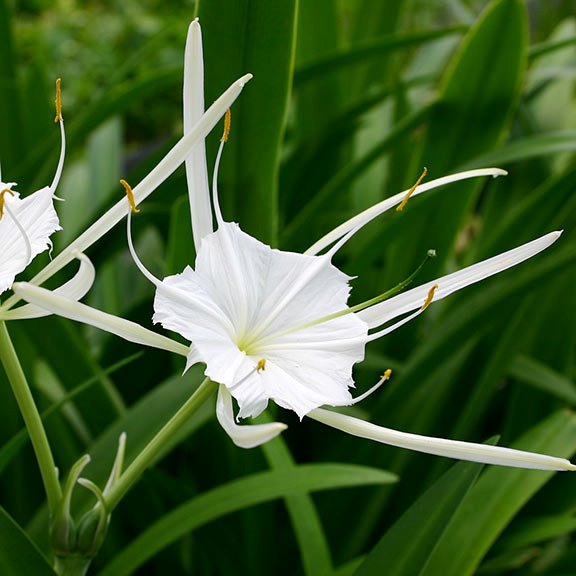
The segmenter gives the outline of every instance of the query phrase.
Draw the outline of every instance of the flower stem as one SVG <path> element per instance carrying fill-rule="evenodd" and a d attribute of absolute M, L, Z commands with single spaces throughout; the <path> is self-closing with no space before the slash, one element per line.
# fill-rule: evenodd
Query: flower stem
<path fill-rule="evenodd" d="M 106 495 L 108 510 L 112 511 L 128 491 L 140 478 L 143 473 L 155 460 L 166 444 L 176 432 L 196 410 L 208 400 L 217 390 L 217 385 L 207 377 L 187 401 L 154 437 L 142 451 L 131 463 Z"/>
<path fill-rule="evenodd" d="M 51 515 L 55 513 L 62 494 L 53 457 L 43 424 L 29 387 L 24 373 L 4 322 L 0 321 L 0 359 L 9 381 L 30 437 L 37 460 L 47 496 L 48 504 Z"/>
<path fill-rule="evenodd" d="M 55 562 L 55 572 L 60 576 L 85 576 L 92 561 L 92 558 L 73 557 L 69 558 L 57 558 Z"/>

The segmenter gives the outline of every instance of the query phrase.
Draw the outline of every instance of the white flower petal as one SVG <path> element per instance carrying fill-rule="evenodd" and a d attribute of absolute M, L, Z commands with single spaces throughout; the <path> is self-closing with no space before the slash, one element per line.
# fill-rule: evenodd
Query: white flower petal
<path fill-rule="evenodd" d="M 424 284 L 357 313 L 372 329 L 397 317 L 422 306 L 430 289 L 434 284 L 438 285 L 432 303 L 445 297 L 460 289 L 514 266 L 532 257 L 548 247 L 556 241 L 562 232 L 556 231 L 516 248 L 448 275 Z"/>
<path fill-rule="evenodd" d="M 5 203 L 5 212 L 0 221 L 0 244 L 3 248 L 0 252 L 0 293 L 9 288 L 12 284 L 16 275 L 24 270 L 29 263 L 27 256 L 28 254 L 27 241 L 30 248 L 30 259 L 51 247 L 50 235 L 60 229 L 58 217 L 53 205 L 53 194 L 50 188 L 46 187 L 22 199 L 16 191 L 13 196 L 6 194 L 4 199 Z M 18 225 L 14 221 L 13 217 L 17 219 Z M 27 240 L 22 236 L 26 234 Z"/>
<path fill-rule="evenodd" d="M 334 229 L 311 246 L 304 254 L 317 254 L 325 248 L 355 228 L 359 229 L 375 218 L 403 201 L 409 191 L 409 188 L 363 211 Z M 507 175 L 506 171 L 495 168 L 487 168 L 462 172 L 436 179 L 418 186 L 412 194 L 412 197 L 447 184 L 476 177 Z"/>
<path fill-rule="evenodd" d="M 187 356 L 189 348 L 164 336 L 155 333 L 133 322 L 103 312 L 75 301 L 70 300 L 43 288 L 38 287 L 28 283 L 15 283 L 12 288 L 19 297 L 60 316 L 88 324 L 121 337 L 131 342 L 165 350 L 179 354 L 183 356 Z"/>
<path fill-rule="evenodd" d="M 185 372 L 194 365 L 202 362 L 202 359 L 199 353 L 196 349 L 193 344 L 190 344 L 189 351 L 187 355 L 186 365 L 184 372 Z"/>
<path fill-rule="evenodd" d="M 207 135 L 238 96 L 247 82 L 251 79 L 251 75 L 247 74 L 231 85 L 212 105 L 194 126 L 168 153 L 152 171 L 133 189 L 136 203 L 139 203 L 148 196 L 169 176 L 183 163 L 196 143 Z M 73 260 L 77 252 L 83 252 L 111 229 L 126 216 L 128 206 L 124 197 L 75 240 L 71 243 L 38 274 L 30 281 L 36 284 L 41 284 L 59 270 Z M 5 302 L 6 306 L 11 307 L 18 301 L 18 297 L 12 297 Z"/>
<path fill-rule="evenodd" d="M 55 294 L 68 299 L 76 301 L 82 298 L 90 289 L 93 284 L 95 277 L 95 269 L 89 258 L 83 254 L 76 255 L 80 261 L 80 266 L 76 274 L 67 282 L 53 291 Z M 4 320 L 16 320 L 37 318 L 49 315 L 49 311 L 33 304 L 27 304 L 17 308 L 4 311 L 0 306 L 0 318 Z"/>
<path fill-rule="evenodd" d="M 190 24 L 186 44 L 184 62 L 184 81 L 183 98 L 184 134 L 188 133 L 202 116 L 204 112 L 204 76 L 201 26 L 197 18 Z M 196 251 L 199 250 L 201 239 L 213 231 L 209 188 L 204 138 L 199 140 L 186 160 L 186 168 L 193 233 Z"/>
<path fill-rule="evenodd" d="M 463 460 L 506 466 L 546 470 L 569 471 L 576 470 L 576 466 L 566 459 L 512 449 L 425 436 L 401 432 L 383 427 L 352 417 L 321 409 L 317 409 L 307 415 L 312 419 L 355 436 L 376 441 L 381 443 L 425 453 Z"/>
<path fill-rule="evenodd" d="M 348 277 L 333 266 L 327 257 L 308 256 L 275 250 L 242 232 L 236 224 L 222 223 L 218 231 L 204 238 L 198 255 L 195 272 L 189 268 L 179 275 L 166 278 L 156 292 L 154 321 L 181 334 L 192 342 L 206 366 L 206 375 L 216 382 L 226 385 L 241 407 L 239 417 L 258 416 L 271 398 L 281 406 L 295 410 L 301 417 L 314 408 L 325 404 L 342 405 L 352 401 L 348 390 L 353 384 L 351 373 L 353 364 L 363 359 L 368 327 L 356 316 L 348 314 L 323 323 L 314 323 L 318 319 L 345 309 L 349 291 Z M 256 370 L 261 359 L 266 361 L 265 369 Z"/>
<path fill-rule="evenodd" d="M 224 385 L 220 385 L 217 400 L 216 412 L 218 420 L 222 427 L 232 440 L 236 446 L 243 448 L 252 448 L 264 444 L 277 436 L 288 427 L 285 424 L 276 422 L 272 423 L 251 425 L 237 425 L 234 419 L 232 399 L 230 394 Z"/>

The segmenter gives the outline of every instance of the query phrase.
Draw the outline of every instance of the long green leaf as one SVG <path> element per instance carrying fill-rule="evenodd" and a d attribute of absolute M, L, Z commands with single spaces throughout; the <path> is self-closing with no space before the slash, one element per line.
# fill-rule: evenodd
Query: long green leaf
<path fill-rule="evenodd" d="M 531 386 L 549 393 L 563 401 L 567 402 L 572 406 L 576 405 L 576 386 L 571 380 L 560 374 L 544 364 L 532 358 L 525 356 L 517 356 L 511 364 L 509 371 L 509 375 Z"/>
<path fill-rule="evenodd" d="M 2 104 L 0 108 L 0 124 L 5 134 L 10 134 L 10 138 L 4 138 L 0 144 L 0 160 L 3 173 L 6 173 L 6 167 L 15 167 L 16 162 L 22 153 L 23 135 L 19 129 L 20 109 L 20 102 L 15 65 L 16 61 L 12 43 L 12 19 L 9 7 L 10 3 L 6 0 L 0 0 L 0 94 L 2 94 Z M 8 181 L 11 179 L 5 176 L 3 180 Z"/>
<path fill-rule="evenodd" d="M 285 496 L 285 500 L 301 553 L 305 572 L 309 576 L 324 574 L 329 575 L 332 571 L 332 565 L 329 547 L 321 523 L 320 519 L 310 494 L 306 493 L 296 493 Z M 286 444 L 281 437 L 277 437 L 274 441 L 266 443 L 262 448 L 270 467 L 279 471 L 291 471 L 296 465 Z"/>
<path fill-rule="evenodd" d="M 295 87 L 307 82 L 313 81 L 326 74 L 335 71 L 340 71 L 344 68 L 365 62 L 371 59 L 379 58 L 393 51 L 407 48 L 449 36 L 462 33 L 466 28 L 460 26 L 445 28 L 421 32 L 402 34 L 394 34 L 357 46 L 350 50 L 344 50 L 338 53 L 324 56 L 313 61 L 303 63 L 295 70 L 294 79 Z"/>
<path fill-rule="evenodd" d="M 230 139 L 223 158 L 219 181 L 222 207 L 225 219 L 238 221 L 246 231 L 269 243 L 276 243 L 278 220 L 278 178 L 280 147 L 283 136 L 291 84 L 297 4 L 296 0 L 272 3 L 267 0 L 237 0 L 223 8 L 218 2 L 200 1 L 199 15 L 203 28 L 207 101 L 211 102 L 232 80 L 250 72 L 255 77 L 234 106 Z"/>
<path fill-rule="evenodd" d="M 100 572 L 98 576 L 121 576 L 130 574 L 155 554 L 191 531 L 209 522 L 232 512 L 292 494 L 346 487 L 385 484 L 396 481 L 396 476 L 378 469 L 359 466 L 338 464 L 310 464 L 295 467 L 289 470 L 277 470 L 259 473 L 233 481 L 213 489 L 190 500 L 165 516 L 142 534 L 126 548 L 106 567 Z"/>
<path fill-rule="evenodd" d="M 423 574 L 427 576 L 465 576 L 473 574 L 481 560 L 497 537 L 528 500 L 553 476 L 553 472 L 535 471 L 493 467 L 483 475 L 465 500 L 448 527 L 443 539 L 436 550 Z M 568 457 L 576 451 L 576 415 L 562 412 L 552 416 L 524 435 L 514 448 L 552 454 Z"/>
<path fill-rule="evenodd" d="M 441 84 L 437 103 L 432 112 L 426 138 L 421 151 L 419 165 L 414 167 L 419 173 L 425 165 L 431 177 L 438 177 L 455 170 L 460 165 L 472 158 L 489 151 L 506 137 L 512 113 L 519 99 L 526 63 L 527 37 L 526 10 L 521 0 L 493 0 L 471 29 L 453 59 Z M 438 273 L 451 253 L 456 235 L 461 227 L 479 185 L 475 181 L 453 186 L 434 201 L 434 211 L 418 214 L 411 226 L 396 239 L 392 252 L 402 264 L 401 275 L 408 275 L 417 263 L 416 259 L 404 256 L 418 253 L 424 247 L 434 246 L 439 256 L 429 267 Z"/>
<path fill-rule="evenodd" d="M 21 528 L 8 514 L 4 509 L 0 507 L 0 573 L 3 576 L 21 576 L 25 575 L 42 576 L 56 576 L 54 572 L 47 561 Z"/>
<path fill-rule="evenodd" d="M 424 569 L 450 521 L 484 466 L 470 463 L 457 463 L 439 480 L 418 499 L 381 539 L 353 576 L 378 576 L 384 573 L 388 576 L 418 576 Z"/>
<path fill-rule="evenodd" d="M 531 159 L 537 157 L 555 154 L 563 152 L 576 150 L 576 131 L 560 131 L 543 134 L 540 134 L 513 141 L 499 149 L 474 158 L 458 168 L 464 170 L 489 166 L 504 166 L 514 162 Z"/>
<path fill-rule="evenodd" d="M 0 476 L 12 460 L 20 451 L 29 439 L 28 432 L 25 428 L 23 428 L 0 448 Z M 43 421 L 49 419 L 51 415 L 59 412 L 62 407 L 89 388 L 100 383 L 100 376 L 95 376 L 80 384 L 57 402 L 52 405 L 41 413 L 41 417 Z M 141 356 L 141 353 L 137 353 L 115 364 L 104 371 L 102 375 L 108 375 L 134 361 Z"/>

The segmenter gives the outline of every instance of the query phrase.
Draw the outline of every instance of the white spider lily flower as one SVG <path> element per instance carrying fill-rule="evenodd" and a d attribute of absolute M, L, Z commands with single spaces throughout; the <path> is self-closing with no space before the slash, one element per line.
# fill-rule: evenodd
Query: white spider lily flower
<path fill-rule="evenodd" d="M 54 207 L 55 193 L 62 174 L 66 149 L 66 139 L 61 107 L 61 95 L 60 78 L 56 82 L 56 113 L 55 122 L 59 124 L 61 140 L 60 153 L 57 168 L 51 184 L 21 199 L 18 193 L 12 189 L 17 184 L 13 182 L 5 183 L 0 180 L 0 241 L 4 247 L 0 259 L 0 294 L 12 286 L 16 275 L 24 270 L 33 258 L 40 253 L 52 247 L 51 234 L 61 229 L 58 217 Z M 74 251 L 73 255 L 80 260 L 79 269 L 73 277 L 55 290 L 57 294 L 75 300 L 82 298 L 92 286 L 95 276 L 94 267 L 85 255 Z M 0 306 L 0 320 L 30 319 L 45 316 L 50 313 L 46 309 L 29 304 L 11 310 L 13 297 Z"/>
<path fill-rule="evenodd" d="M 363 359 L 365 344 L 390 332 L 422 312 L 428 293 L 434 301 L 458 289 L 497 273 L 534 255 L 555 241 L 560 233 L 553 233 L 513 250 L 356 312 L 346 306 L 350 290 L 349 278 L 331 263 L 333 252 L 317 256 L 275 250 L 242 232 L 237 224 L 224 222 L 217 212 L 218 230 L 203 238 L 194 269 L 188 267 L 181 273 L 159 281 L 146 270 L 138 259 L 130 241 L 130 249 L 139 268 L 157 287 L 153 320 L 168 329 L 179 333 L 194 345 L 187 366 L 202 360 L 207 366 L 205 374 L 214 381 L 225 385 L 240 407 L 239 417 L 257 417 L 266 407 L 270 399 L 302 417 L 322 405 L 345 406 L 354 402 L 349 389 L 353 387 L 352 366 Z M 371 334 L 371 329 L 413 310 L 417 312 Z"/>
<path fill-rule="evenodd" d="M 66 147 L 64 123 L 61 113 L 60 80 L 56 81 L 56 121 L 60 126 L 61 141 L 59 161 L 51 184 L 23 198 L 13 188 L 18 185 L 14 182 L 4 182 L 0 174 L 0 242 L 2 249 L 0 256 L 0 294 L 10 288 L 16 276 L 25 269 L 35 256 L 53 247 L 49 236 L 61 229 L 58 217 L 54 207 L 55 192 L 62 173 Z"/>
<path fill-rule="evenodd" d="M 319 408 L 324 405 L 337 406 L 350 405 L 364 398 L 390 376 L 385 375 L 376 387 L 356 399 L 351 396 L 353 364 L 363 359 L 365 344 L 395 329 L 424 311 L 430 303 L 528 259 L 552 244 L 561 233 L 555 232 L 500 255 L 441 278 L 383 302 L 376 300 L 351 308 L 347 307 L 350 279 L 330 262 L 333 256 L 365 223 L 400 202 L 400 196 L 373 209 L 358 222 L 358 216 L 329 237 L 339 241 L 323 255 L 297 254 L 273 249 L 241 231 L 237 224 L 224 221 L 219 209 L 216 180 L 222 147 L 227 138 L 229 119 L 216 162 L 213 184 L 213 203 L 217 229 L 201 238 L 195 266 L 160 281 L 146 269 L 135 252 L 130 233 L 131 213 L 128 220 L 128 236 L 130 252 L 139 269 L 157 287 L 153 320 L 187 338 L 191 343 L 187 366 L 200 362 L 206 364 L 205 374 L 220 385 L 217 403 L 218 420 L 237 446 L 250 447 L 264 442 L 283 430 L 282 424 L 243 426 L 236 425 L 231 398 L 235 398 L 240 408 L 237 418 L 258 416 L 272 400 L 279 405 L 354 435 L 419 451 L 456 458 L 519 467 L 564 470 L 576 469 L 565 459 L 496 447 L 421 436 L 391 430 Z M 474 171 L 439 180 L 439 185 L 480 175 Z M 481 173 L 496 176 L 503 172 L 496 169 L 487 169 Z M 384 328 L 379 327 L 402 315 L 402 319 Z M 401 194 L 405 198 L 418 190 L 412 189 Z"/>
<path fill-rule="evenodd" d="M 269 441 L 286 427 L 280 423 L 238 426 L 237 418 L 258 416 L 271 400 L 303 417 L 307 416 L 353 435 L 401 447 L 454 458 L 504 465 L 553 470 L 576 470 L 568 460 L 533 453 L 403 433 L 320 408 L 324 405 L 345 406 L 364 399 L 391 375 L 388 370 L 374 388 L 354 399 L 350 393 L 352 366 L 363 359 L 365 344 L 390 332 L 424 311 L 432 302 L 526 260 L 551 245 L 561 233 L 554 232 L 505 253 L 384 301 L 380 297 L 349 309 L 347 305 L 350 278 L 331 264 L 332 256 L 366 223 L 411 196 L 456 181 L 482 176 L 498 176 L 506 172 L 493 168 L 463 172 L 416 186 L 378 204 L 342 224 L 302 254 L 276 250 L 243 233 L 237 224 L 224 221 L 219 210 L 216 179 L 222 148 L 221 144 L 214 169 L 212 208 L 206 178 L 203 146 L 193 148 L 187 163 L 197 260 L 195 267 L 159 281 L 143 266 L 134 250 L 130 232 L 131 212 L 128 216 L 128 243 L 133 259 L 144 275 L 157 287 L 154 320 L 192 342 L 186 351 L 187 367 L 199 362 L 206 363 L 206 375 L 220 384 L 217 403 L 217 419 L 236 445 L 247 448 Z M 60 314 L 96 326 L 131 340 L 151 345 L 151 335 L 135 338 L 133 328 L 108 315 L 39 288 L 17 283 L 13 289 L 26 300 Z M 200 27 L 196 20 L 189 29 L 185 78 L 185 105 L 191 119 L 202 112 L 201 91 L 191 79 L 202 76 Z M 240 407 L 238 416 L 234 417 L 232 396 Z M 127 187 L 129 201 L 134 209 L 136 200 Z M 400 316 L 404 317 L 382 329 L 383 325 Z M 218 226 L 213 232 L 212 211 Z M 227 140 L 228 117 L 223 142 Z M 332 244 L 327 253 L 317 254 Z"/>

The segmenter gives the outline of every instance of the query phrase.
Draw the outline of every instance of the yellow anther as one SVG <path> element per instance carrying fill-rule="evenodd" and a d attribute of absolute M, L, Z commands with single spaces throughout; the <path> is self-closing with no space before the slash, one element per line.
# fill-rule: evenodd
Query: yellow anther
<path fill-rule="evenodd" d="M 8 193 L 13 196 L 14 196 L 14 192 L 8 188 L 3 190 L 0 193 L 0 220 L 4 215 L 5 194 Z"/>
<path fill-rule="evenodd" d="M 224 119 L 224 131 L 221 140 L 221 142 L 227 142 L 228 140 L 229 135 L 231 126 L 231 112 L 229 108 L 226 111 Z"/>
<path fill-rule="evenodd" d="M 434 297 L 435 292 L 438 288 L 438 284 L 434 284 L 430 289 L 423 304 L 421 308 L 421 310 L 425 310 L 431 303 Z"/>
<path fill-rule="evenodd" d="M 422 173 L 414 185 L 410 189 L 400 204 L 397 206 L 396 211 L 401 212 L 406 205 L 410 197 L 423 180 L 427 173 L 427 169 L 425 166 Z"/>
<path fill-rule="evenodd" d="M 266 359 L 264 358 L 263 358 L 259 360 L 257 364 L 256 370 L 258 373 L 264 370 L 265 370 L 266 363 Z"/>
<path fill-rule="evenodd" d="M 56 97 L 55 99 L 56 115 L 53 122 L 57 123 L 63 121 L 62 113 L 61 90 L 61 80 L 59 77 L 56 81 Z"/>
<path fill-rule="evenodd" d="M 391 378 L 392 372 L 392 370 L 389 368 L 385 370 L 381 377 L 381 378 L 383 381 L 387 381 Z"/>
<path fill-rule="evenodd" d="M 120 180 L 121 185 L 125 188 L 128 201 L 130 205 L 132 211 L 136 213 L 140 212 L 140 210 L 136 207 L 134 195 L 133 191 L 130 185 L 123 179 Z"/>

